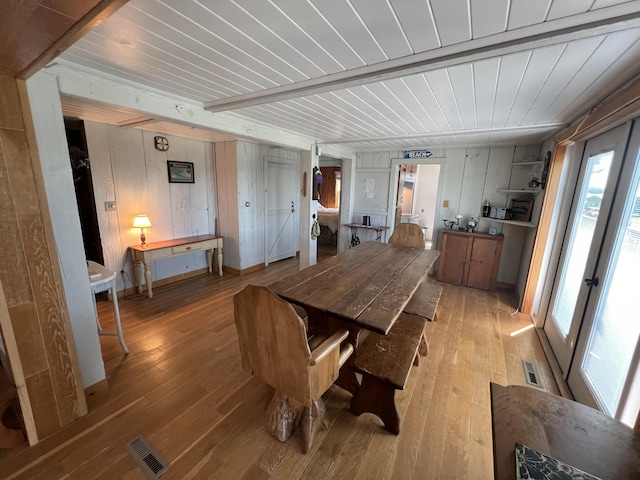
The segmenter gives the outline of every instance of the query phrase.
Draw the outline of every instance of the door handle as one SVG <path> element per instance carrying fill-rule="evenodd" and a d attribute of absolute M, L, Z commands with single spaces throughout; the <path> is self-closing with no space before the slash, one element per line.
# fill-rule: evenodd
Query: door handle
<path fill-rule="evenodd" d="M 585 283 L 588 287 L 596 286 L 597 287 L 599 283 L 599 279 L 597 276 L 593 278 L 588 278 L 584 279 Z"/>

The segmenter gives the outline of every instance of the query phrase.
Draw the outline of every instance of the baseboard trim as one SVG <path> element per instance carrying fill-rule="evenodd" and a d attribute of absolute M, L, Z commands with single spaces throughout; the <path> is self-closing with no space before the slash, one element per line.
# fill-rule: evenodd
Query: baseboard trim
<path fill-rule="evenodd" d="M 566 382 L 563 377 L 561 370 L 553 352 L 550 344 L 542 328 L 534 328 L 538 336 L 546 358 L 549 364 L 553 376 L 561 396 L 573 400 L 575 400 Z"/>
<path fill-rule="evenodd" d="M 248 268 L 240 270 L 230 267 L 224 266 L 223 268 L 224 272 L 228 272 L 228 273 L 241 276 L 265 269 L 267 267 L 263 262 L 262 264 L 258 264 Z"/>
<path fill-rule="evenodd" d="M 109 390 L 109 386 L 106 378 L 94 384 L 84 388 L 85 398 L 88 399 L 93 396 L 99 394 L 105 393 Z"/>
<path fill-rule="evenodd" d="M 153 280 L 152 285 L 154 289 L 160 287 L 185 280 L 194 277 L 209 274 L 207 266 L 205 267 L 188 272 L 158 280 Z M 132 287 L 128 287 L 118 292 L 118 297 L 129 296 L 138 293 L 136 285 Z M 147 292 L 146 284 L 142 284 L 142 293 Z M 217 275 L 219 274 L 215 271 L 210 274 L 213 275 Z"/>

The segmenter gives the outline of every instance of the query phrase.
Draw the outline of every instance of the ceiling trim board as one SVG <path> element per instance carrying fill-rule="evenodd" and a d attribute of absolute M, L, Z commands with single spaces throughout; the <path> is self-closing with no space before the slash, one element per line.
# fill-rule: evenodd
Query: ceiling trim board
<path fill-rule="evenodd" d="M 332 91 L 391 79 L 488 59 L 513 53 L 569 42 L 600 35 L 604 35 L 633 28 L 640 27 L 640 12 L 627 7 L 622 15 L 609 18 L 600 13 L 603 9 L 583 14 L 551 21 L 437 49 L 347 71 L 255 92 L 204 103 L 206 111 L 219 112 Z M 578 19 L 585 20 L 586 17 L 590 21 L 580 24 Z M 609 8 L 614 9 L 627 4 Z"/>
<path fill-rule="evenodd" d="M 41 74 L 56 75 L 60 94 L 76 99 L 83 99 L 127 108 L 161 121 L 175 122 L 184 125 L 207 129 L 236 136 L 248 140 L 302 150 L 310 150 L 319 139 L 298 134 L 292 132 L 224 113 L 213 114 L 204 110 L 202 106 L 171 98 L 157 93 L 151 92 L 83 71 L 72 69 L 59 64 L 51 67 Z M 352 158 L 353 150 L 337 145 L 328 145 L 325 150 L 327 154 L 340 158 Z"/>

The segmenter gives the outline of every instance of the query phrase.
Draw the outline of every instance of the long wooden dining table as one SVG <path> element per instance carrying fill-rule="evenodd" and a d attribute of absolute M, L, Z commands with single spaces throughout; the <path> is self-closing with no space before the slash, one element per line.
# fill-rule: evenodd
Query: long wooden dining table
<path fill-rule="evenodd" d="M 288 277 L 269 285 L 270 289 L 289 302 L 302 306 L 307 312 L 310 318 L 323 319 L 333 318 L 353 327 L 387 334 L 420 284 L 424 280 L 438 257 L 439 252 L 435 250 L 424 250 L 377 242 L 366 242 L 359 245 Z"/>

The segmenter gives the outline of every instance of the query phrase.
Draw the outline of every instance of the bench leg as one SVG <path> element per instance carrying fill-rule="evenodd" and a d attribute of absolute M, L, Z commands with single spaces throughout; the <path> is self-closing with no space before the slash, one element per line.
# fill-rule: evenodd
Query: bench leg
<path fill-rule="evenodd" d="M 367 412 L 375 414 L 383 421 L 386 430 L 398 436 L 400 429 L 400 418 L 394 401 L 395 388 L 389 384 L 378 379 L 370 375 L 363 374 L 362 383 L 359 390 L 352 399 L 350 407 L 350 412 L 357 416 Z"/>
<path fill-rule="evenodd" d="M 338 386 L 344 389 L 354 395 L 357 393 L 360 388 L 360 384 L 357 378 L 355 373 L 348 365 L 344 365 L 339 371 L 339 375 L 334 383 Z"/>
<path fill-rule="evenodd" d="M 419 354 L 423 356 L 427 356 L 429 347 L 428 344 L 428 340 L 427 342 L 426 336 L 423 331 L 418 348 L 418 350 Z"/>
<path fill-rule="evenodd" d="M 291 435 L 300 422 L 300 418 L 304 409 L 303 404 L 277 391 L 276 391 L 266 411 L 266 423 L 265 427 L 270 434 L 282 442 L 286 441 Z"/>

